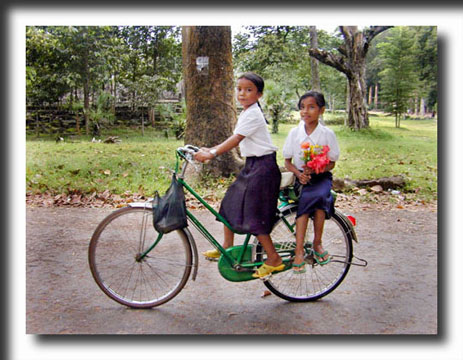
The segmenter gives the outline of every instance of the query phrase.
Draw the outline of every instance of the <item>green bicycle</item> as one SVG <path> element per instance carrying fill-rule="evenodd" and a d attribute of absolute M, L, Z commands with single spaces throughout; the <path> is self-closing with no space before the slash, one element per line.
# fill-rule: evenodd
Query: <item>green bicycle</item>
<path fill-rule="evenodd" d="M 131 203 L 127 206 L 111 213 L 97 226 L 89 244 L 89 266 L 94 279 L 103 292 L 118 303 L 135 308 L 150 308 L 166 303 L 180 293 L 190 277 L 196 279 L 199 264 L 196 243 L 188 227 L 165 234 L 158 233 L 153 226 L 152 201 L 140 203 Z M 346 216 L 336 210 L 334 215 L 324 223 L 323 244 L 330 254 L 330 263 L 319 266 L 313 257 L 311 238 L 312 226 L 308 226 L 305 243 L 307 270 L 304 274 L 294 273 L 291 269 L 295 246 L 295 224 L 297 201 L 293 186 L 284 183 L 288 176 L 283 176 L 280 194 L 280 202 L 277 212 L 279 218 L 272 231 L 271 238 L 285 265 L 285 269 L 263 279 L 265 286 L 274 294 L 288 301 L 299 302 L 315 301 L 329 294 L 343 281 L 352 265 L 366 266 L 366 261 L 362 264 L 352 263 L 353 253 L 353 240 L 358 242 L 354 227 L 355 219 Z M 226 279 L 235 282 L 257 280 L 251 275 L 266 259 L 265 252 L 255 236 L 246 233 L 243 244 L 224 249 L 199 220 L 187 209 L 188 223 L 195 227 L 221 254 L 218 264 L 219 273 Z M 223 217 L 216 211 L 185 182 L 184 175 L 188 164 L 193 163 L 194 154 L 199 148 L 189 145 L 177 149 L 175 173 L 180 184 L 198 200 L 220 221 L 236 233 Z M 183 167 L 179 173 L 180 163 Z"/>

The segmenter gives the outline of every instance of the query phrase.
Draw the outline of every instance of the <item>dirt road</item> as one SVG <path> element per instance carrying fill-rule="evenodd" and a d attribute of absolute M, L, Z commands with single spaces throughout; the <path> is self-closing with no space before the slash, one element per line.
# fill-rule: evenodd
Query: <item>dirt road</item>
<path fill-rule="evenodd" d="M 298 304 L 287 302 L 273 295 L 261 297 L 266 289 L 259 281 L 232 283 L 220 277 L 215 264 L 201 258 L 197 281 L 189 281 L 184 290 L 171 302 L 150 310 L 133 310 L 120 305 L 104 295 L 94 282 L 87 263 L 87 249 L 89 240 L 96 226 L 113 209 L 75 208 L 35 208 L 27 207 L 27 266 L 26 333 L 31 334 L 436 334 L 438 321 L 437 266 L 437 212 L 426 209 L 362 209 L 348 212 L 358 219 L 357 231 L 359 243 L 354 245 L 354 254 L 369 261 L 368 268 L 352 267 L 346 279 L 338 289 L 318 302 Z M 222 228 L 207 212 L 198 211 L 194 214 L 210 224 L 211 233 L 221 239 Z M 193 230 L 199 251 L 207 250 L 210 244 Z"/>

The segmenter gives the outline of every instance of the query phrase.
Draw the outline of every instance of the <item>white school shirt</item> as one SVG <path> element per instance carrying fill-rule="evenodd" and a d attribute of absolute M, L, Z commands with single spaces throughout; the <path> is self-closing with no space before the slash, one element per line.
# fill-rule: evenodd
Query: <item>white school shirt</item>
<path fill-rule="evenodd" d="M 290 130 L 285 142 L 283 149 L 283 157 L 286 159 L 292 159 L 293 163 L 299 170 L 303 169 L 304 161 L 301 159 L 302 155 L 301 143 L 308 142 L 312 145 L 328 145 L 330 150 L 327 155 L 330 160 L 334 162 L 338 160 L 340 153 L 339 147 L 335 133 L 330 129 L 324 126 L 319 123 L 310 136 L 305 132 L 305 124 L 302 120 L 298 126 Z"/>
<path fill-rule="evenodd" d="M 238 134 L 246 137 L 239 143 L 241 155 L 244 157 L 258 156 L 258 157 L 270 154 L 277 151 L 277 147 L 273 145 L 269 131 L 263 114 L 257 103 L 255 103 L 242 112 L 239 117 L 235 128 L 233 134 Z"/>

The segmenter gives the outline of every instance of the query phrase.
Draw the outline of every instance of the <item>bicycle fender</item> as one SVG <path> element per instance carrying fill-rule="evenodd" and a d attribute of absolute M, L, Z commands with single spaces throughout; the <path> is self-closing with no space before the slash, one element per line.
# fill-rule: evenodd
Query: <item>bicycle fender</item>
<path fill-rule="evenodd" d="M 335 210 L 337 215 L 338 215 L 343 222 L 343 224 L 348 230 L 351 234 L 352 235 L 352 239 L 357 243 L 358 243 L 358 239 L 353 225 L 349 219 L 348 220 L 347 216 L 340 212 L 336 210 Z"/>
<path fill-rule="evenodd" d="M 195 281 L 197 275 L 199 263 L 198 259 L 199 259 L 197 247 L 194 238 L 188 228 L 183 228 L 184 231 L 187 236 L 189 242 L 192 250 L 193 256 L 193 269 L 192 280 Z"/>
<path fill-rule="evenodd" d="M 127 206 L 135 208 L 146 208 L 151 209 L 152 207 L 152 202 L 150 201 L 146 202 L 138 202 L 128 203 Z"/>

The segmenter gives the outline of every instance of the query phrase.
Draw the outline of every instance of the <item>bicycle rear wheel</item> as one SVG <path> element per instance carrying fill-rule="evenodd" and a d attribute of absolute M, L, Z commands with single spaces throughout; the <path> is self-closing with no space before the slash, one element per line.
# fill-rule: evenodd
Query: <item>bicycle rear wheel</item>
<path fill-rule="evenodd" d="M 333 216 L 325 222 L 322 240 L 323 246 L 330 254 L 331 260 L 328 264 L 321 266 L 317 264 L 313 258 L 312 250 L 313 230 L 313 224 L 310 220 L 304 242 L 306 254 L 306 260 L 305 273 L 294 273 L 292 269 L 274 274 L 264 283 L 271 292 L 284 299 L 295 302 L 305 302 L 318 300 L 332 292 L 343 281 L 349 270 L 353 252 L 352 247 L 352 234 L 342 221 L 339 215 L 336 211 Z M 294 256 L 294 250 L 296 246 L 296 238 L 284 221 L 295 227 L 297 207 L 293 207 L 285 212 L 284 217 L 277 222 L 271 234 L 272 240 L 277 251 L 282 255 Z M 264 260 L 263 250 L 259 243 L 257 250 L 257 260 Z"/>
<path fill-rule="evenodd" d="M 124 207 L 107 216 L 99 225 L 92 236 L 89 247 L 89 263 L 92 274 L 96 282 L 103 292 L 118 303 L 135 308 L 149 308 L 161 305 L 175 297 L 185 285 L 190 275 L 192 263 L 192 253 L 190 244 L 184 229 L 165 234 L 151 251 L 140 260 L 140 255 L 152 246 L 158 238 L 158 234 L 154 228 L 152 220 L 152 212 L 150 208 Z"/>

